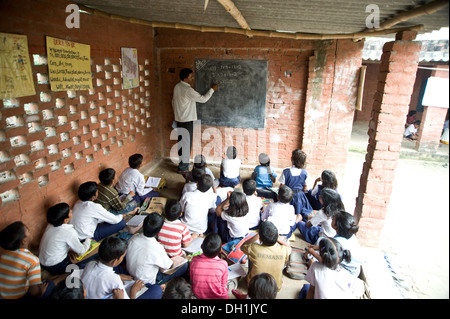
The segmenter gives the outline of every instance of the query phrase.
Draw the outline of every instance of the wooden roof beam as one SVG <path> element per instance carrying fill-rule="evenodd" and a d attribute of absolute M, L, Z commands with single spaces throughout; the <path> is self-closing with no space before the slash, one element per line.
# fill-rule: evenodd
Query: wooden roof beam
<path fill-rule="evenodd" d="M 228 12 L 237 22 L 241 27 L 242 29 L 247 30 L 251 30 L 251 29 L 240 11 L 231 0 L 217 0 Z"/>

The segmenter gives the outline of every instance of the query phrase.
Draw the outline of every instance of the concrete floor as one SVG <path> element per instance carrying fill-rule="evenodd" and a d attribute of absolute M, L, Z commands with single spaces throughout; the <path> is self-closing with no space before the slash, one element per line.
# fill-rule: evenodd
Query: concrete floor
<path fill-rule="evenodd" d="M 449 298 L 449 251 L 448 240 L 449 236 L 448 219 L 448 160 L 449 150 L 448 145 L 441 144 L 436 154 L 422 154 L 414 150 L 415 142 L 403 140 L 399 165 L 396 172 L 396 177 L 382 240 L 378 249 L 364 247 L 367 262 L 365 273 L 373 299 L 430 298 Z M 353 212 L 367 143 L 367 123 L 355 123 L 350 144 L 345 177 L 339 180 L 339 189 L 342 194 L 347 212 Z M 170 160 L 166 159 L 149 165 L 141 171 L 147 175 L 162 177 L 167 180 L 167 187 L 161 191 L 161 196 L 169 198 L 179 199 L 185 180 L 177 171 L 177 165 Z M 296 299 L 301 288 L 306 281 L 296 280 L 283 276 L 283 286 L 276 298 L 281 299 Z M 421 223 L 428 215 L 439 211 L 438 224 L 424 229 Z M 289 242 L 293 246 L 303 248 L 308 244 L 301 239 L 297 229 L 295 241 Z M 386 255 L 395 269 L 400 288 L 395 282 L 385 260 Z M 434 198 L 440 198 L 442 201 L 412 200 L 417 193 Z M 241 179 L 249 178 L 253 168 L 241 168 Z M 219 176 L 219 166 L 210 164 L 209 167 L 215 176 Z M 437 239 L 441 245 L 430 245 L 422 239 L 427 235 L 435 244 Z M 242 278 L 239 282 L 239 288 L 246 293 L 246 284 Z M 415 187 L 411 187 L 411 175 L 413 175 Z M 278 168 L 277 174 L 281 173 L 282 168 Z M 230 291 L 230 299 L 234 297 Z M 421 258 L 425 255 L 430 258 Z M 418 263 L 417 259 L 424 260 Z"/>

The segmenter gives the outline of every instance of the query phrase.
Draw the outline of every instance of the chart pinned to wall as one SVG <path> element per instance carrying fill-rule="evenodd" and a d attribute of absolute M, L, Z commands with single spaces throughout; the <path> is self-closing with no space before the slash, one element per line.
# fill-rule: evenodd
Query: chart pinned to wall
<path fill-rule="evenodd" d="M 122 66 L 123 89 L 127 89 L 134 88 L 139 86 L 138 62 L 137 49 L 135 48 L 121 48 Z"/>
<path fill-rule="evenodd" d="M 27 40 L 27 36 L 7 33 L 0 33 L 0 99 L 6 99 L 27 96 L 36 94 L 32 73 Z"/>
<path fill-rule="evenodd" d="M 62 39 L 46 36 L 50 86 L 52 91 L 84 90 L 93 88 L 91 71 L 90 46 L 88 45 Z"/>

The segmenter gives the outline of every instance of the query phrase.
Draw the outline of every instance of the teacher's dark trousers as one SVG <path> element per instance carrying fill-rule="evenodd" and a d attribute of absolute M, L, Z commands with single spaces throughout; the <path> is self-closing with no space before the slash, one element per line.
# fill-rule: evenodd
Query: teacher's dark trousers
<path fill-rule="evenodd" d="M 176 122 L 178 128 L 182 128 L 186 129 L 190 136 L 184 136 L 180 131 L 178 134 L 178 150 L 179 160 L 178 171 L 185 171 L 189 170 L 189 163 L 193 140 L 193 120 L 188 122 Z"/>

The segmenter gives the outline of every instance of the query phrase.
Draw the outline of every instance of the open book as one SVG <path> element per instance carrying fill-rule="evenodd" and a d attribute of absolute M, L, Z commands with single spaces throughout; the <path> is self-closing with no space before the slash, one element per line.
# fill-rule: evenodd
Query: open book
<path fill-rule="evenodd" d="M 180 256 L 175 256 L 170 259 L 174 262 L 173 263 L 172 267 L 166 270 L 162 270 L 163 273 L 166 274 L 172 274 L 177 270 L 183 265 L 188 262 L 188 259 L 185 258 Z"/>

